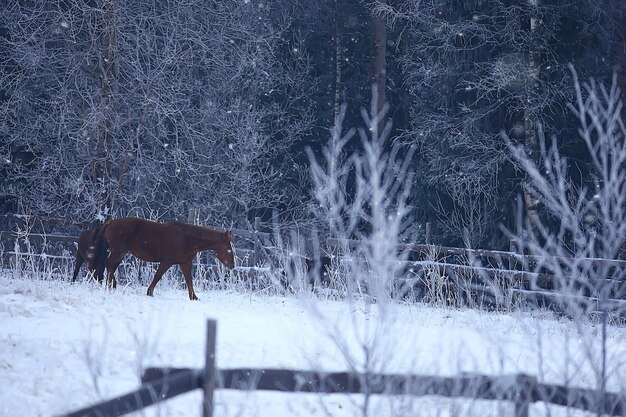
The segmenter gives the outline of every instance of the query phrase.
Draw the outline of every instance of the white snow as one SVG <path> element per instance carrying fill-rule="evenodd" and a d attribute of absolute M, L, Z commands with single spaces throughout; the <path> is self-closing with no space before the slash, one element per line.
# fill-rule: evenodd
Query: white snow
<path fill-rule="evenodd" d="M 584 325 L 577 332 L 575 323 L 546 314 L 500 314 L 408 304 L 373 305 L 295 297 L 261 296 L 250 293 L 229 291 L 204 291 L 198 282 L 196 291 L 201 301 L 189 302 L 186 290 L 158 284 L 154 297 L 146 297 L 146 287 L 126 287 L 111 291 L 94 284 L 17 278 L 10 272 L 0 272 L 0 416 L 48 416 L 70 411 L 138 388 L 141 370 L 148 366 L 203 367 L 207 318 L 218 319 L 217 367 L 279 367 L 339 371 L 347 369 L 346 354 L 358 363 L 363 357 L 362 343 L 377 347 L 371 352 L 376 370 L 387 372 L 454 375 L 463 372 L 506 374 L 521 372 L 536 375 L 543 381 L 561 383 L 568 379 L 576 386 L 595 387 L 587 352 L 593 348 L 600 326 Z M 362 396 L 355 396 L 217 391 L 215 415 L 258 416 L 360 415 Z M 513 412 L 508 403 L 457 401 L 432 397 L 418 399 L 394 398 L 375 400 L 369 415 L 500 415 Z M 618 327 L 609 327 L 609 359 L 612 365 L 608 388 L 613 391 L 623 390 L 626 331 Z M 133 415 L 164 416 L 200 416 L 200 392 L 186 394 Z M 531 415 L 546 415 L 549 410 L 542 405 L 531 406 Z M 566 412 L 558 407 L 550 407 L 553 416 Z"/>

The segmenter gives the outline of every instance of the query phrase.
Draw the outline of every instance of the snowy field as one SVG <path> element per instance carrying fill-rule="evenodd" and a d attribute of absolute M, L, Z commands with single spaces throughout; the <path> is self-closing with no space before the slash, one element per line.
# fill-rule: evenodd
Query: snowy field
<path fill-rule="evenodd" d="M 523 372 L 539 376 L 541 381 L 595 387 L 593 364 L 599 360 L 598 326 L 591 323 L 579 324 L 544 313 L 511 315 L 404 304 L 373 305 L 290 296 L 283 297 L 231 291 L 208 291 L 196 288 L 200 301 L 190 302 L 184 289 L 163 281 L 157 288 L 154 299 L 145 295 L 145 287 L 133 286 L 110 291 L 94 284 L 20 278 L 7 271 L 0 273 L 0 416 L 52 416 L 136 389 L 142 368 L 149 366 L 199 367 L 203 366 L 206 318 L 218 320 L 217 367 L 282 367 L 339 371 L 364 366 L 363 346 L 370 347 L 371 369 L 388 372 L 453 375 L 463 372 L 499 374 Z M 215 416 L 362 416 L 362 396 L 353 396 L 217 391 Z M 423 416 L 489 416 L 512 415 L 513 407 L 507 403 L 477 402 L 430 397 L 415 399 L 398 397 L 372 402 L 368 416 L 418 415 Z M 609 327 L 609 390 L 625 390 L 626 328 Z M 200 416 L 200 393 L 194 391 L 134 415 L 159 416 Z M 539 404 L 531 407 L 531 416 L 585 414 Z"/>

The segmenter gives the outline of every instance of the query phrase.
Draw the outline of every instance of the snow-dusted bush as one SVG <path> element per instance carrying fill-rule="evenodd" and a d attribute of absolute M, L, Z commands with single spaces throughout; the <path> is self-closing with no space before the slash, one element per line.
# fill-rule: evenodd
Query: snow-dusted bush
<path fill-rule="evenodd" d="M 312 177 L 315 188 L 315 196 L 318 202 L 317 215 L 325 221 L 329 236 L 333 238 L 342 255 L 353 260 L 348 263 L 349 273 L 354 279 L 347 282 L 349 296 L 356 292 L 364 293 L 381 301 L 388 297 L 391 282 L 401 271 L 407 254 L 400 246 L 407 238 L 410 222 L 410 208 L 408 204 L 412 178 L 409 168 L 413 152 L 412 148 L 405 149 L 398 143 L 390 143 L 391 122 L 385 122 L 387 107 L 377 114 L 373 103 L 370 112 L 363 110 L 362 115 L 367 129 L 358 129 L 359 146 L 353 154 L 347 156 L 345 150 L 349 142 L 354 139 L 355 130 L 351 129 L 342 135 L 343 115 L 333 128 L 330 142 L 323 150 L 323 161 L 318 161 L 313 153 L 309 151 Z M 358 242 L 355 246 L 353 240 Z"/>
<path fill-rule="evenodd" d="M 573 318 L 579 333 L 579 343 L 583 344 L 585 353 L 582 358 L 573 358 L 577 368 L 588 367 L 593 370 L 596 387 L 603 392 L 608 382 L 622 373 L 623 359 L 607 342 L 607 327 L 611 318 L 624 315 L 624 303 L 614 298 L 623 298 L 623 280 L 626 275 L 626 263 L 624 259 L 626 247 L 626 130 L 623 106 L 615 77 L 610 88 L 593 81 L 581 85 L 572 69 L 575 81 L 576 101 L 570 107 L 580 124 L 578 134 L 588 153 L 588 166 L 593 181 L 589 184 L 580 184 L 573 180 L 568 171 L 568 161 L 555 144 L 539 134 L 541 152 L 537 160 L 522 148 L 509 143 L 509 147 L 515 160 L 527 175 L 527 191 L 539 201 L 545 215 L 518 217 L 517 231 L 511 233 L 526 254 L 535 255 L 536 265 L 525 267 L 555 275 L 553 302 L 569 316 Z M 589 318 L 599 317 L 601 325 L 597 328 L 589 323 Z"/>
<path fill-rule="evenodd" d="M 403 149 L 400 144 L 392 142 L 390 135 L 391 123 L 385 120 L 387 108 L 380 112 L 376 111 L 376 89 L 372 88 L 373 98 L 370 112 L 362 111 L 365 128 L 357 131 L 350 129 L 344 135 L 341 129 L 345 107 L 333 129 L 329 144 L 323 150 L 321 161 L 310 150 L 311 171 L 318 205 L 317 214 L 326 224 L 328 235 L 333 238 L 342 259 L 342 272 L 345 278 L 346 299 L 351 311 L 351 328 L 340 328 L 319 309 L 314 301 L 309 303 L 310 310 L 321 322 L 327 337 L 339 349 L 348 368 L 359 372 L 383 372 L 393 350 L 393 343 L 385 336 L 394 326 L 396 319 L 391 294 L 394 279 L 404 268 L 407 252 L 402 250 L 401 245 L 407 237 L 410 223 L 410 208 L 408 202 L 412 180 L 410 165 L 413 149 Z M 363 402 L 358 405 L 364 416 L 373 405 L 371 396 L 365 394 Z M 353 140 L 359 140 L 358 146 L 350 146 Z M 356 150 L 350 155 L 346 150 L 351 147 Z"/>

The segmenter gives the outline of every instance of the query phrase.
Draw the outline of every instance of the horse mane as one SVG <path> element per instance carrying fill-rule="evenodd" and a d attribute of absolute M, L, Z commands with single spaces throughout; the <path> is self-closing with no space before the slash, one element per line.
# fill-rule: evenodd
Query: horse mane
<path fill-rule="evenodd" d="M 171 222 L 174 226 L 180 230 L 186 235 L 190 237 L 196 238 L 209 241 L 215 241 L 221 239 L 225 233 L 206 227 L 200 226 L 177 222 Z"/>

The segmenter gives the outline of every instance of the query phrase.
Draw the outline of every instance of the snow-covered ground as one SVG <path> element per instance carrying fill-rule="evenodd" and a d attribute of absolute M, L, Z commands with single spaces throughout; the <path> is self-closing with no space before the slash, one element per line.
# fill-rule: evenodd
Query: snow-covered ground
<path fill-rule="evenodd" d="M 298 297 L 282 297 L 230 291 L 197 291 L 200 302 L 189 301 L 185 290 L 160 283 L 153 298 L 145 296 L 145 287 L 133 286 L 110 291 L 94 284 L 19 278 L 6 271 L 0 274 L 0 416 L 49 416 L 73 410 L 136 389 L 141 369 L 147 366 L 199 367 L 203 366 L 206 319 L 211 318 L 218 320 L 217 349 L 217 367 L 284 367 L 305 369 L 344 370 L 350 365 L 362 366 L 363 345 L 370 346 L 374 369 L 389 372 L 454 375 L 464 371 L 497 374 L 523 372 L 536 375 L 543 381 L 593 387 L 595 383 L 589 358 L 599 354 L 597 339 L 600 326 L 576 324 L 545 313 L 510 315 L 403 304 L 372 305 Z M 354 396 L 217 391 L 215 416 L 259 416 L 360 415 L 362 398 Z M 504 415 L 512 412 L 512 407 L 504 403 L 456 401 L 431 397 L 418 399 L 394 398 L 373 401 L 369 416 L 396 415 Z M 625 389 L 626 328 L 609 327 L 610 391 L 620 391 Z M 152 407 L 136 415 L 179 416 L 199 416 L 200 392 L 194 392 Z M 565 415 L 563 409 L 534 405 L 530 415 Z"/>

